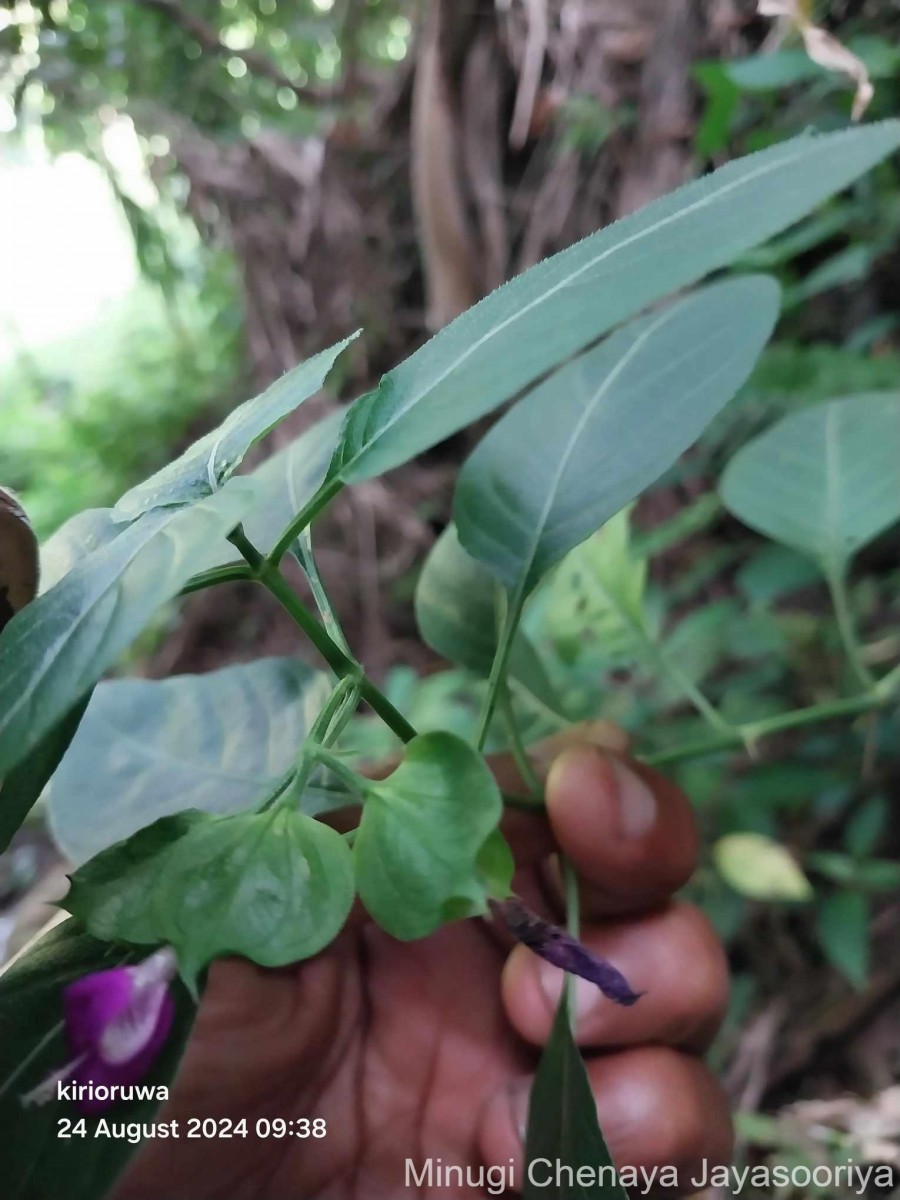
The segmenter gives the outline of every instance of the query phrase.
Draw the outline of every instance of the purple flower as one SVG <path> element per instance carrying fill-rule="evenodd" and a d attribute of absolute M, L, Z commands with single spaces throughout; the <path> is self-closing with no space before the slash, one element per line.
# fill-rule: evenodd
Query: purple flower
<path fill-rule="evenodd" d="M 562 929 L 540 918 L 517 899 L 513 898 L 498 902 L 492 902 L 492 907 L 515 938 L 542 958 L 564 971 L 584 978 L 595 984 L 606 997 L 623 1006 L 632 1006 L 644 993 L 634 993 L 623 975 L 607 961 L 592 954 L 576 939 Z"/>
<path fill-rule="evenodd" d="M 88 975 L 70 984 L 63 992 L 64 1021 L 71 1060 L 22 1099 L 26 1103 L 42 1103 L 58 1097 L 57 1084 L 94 1085 L 89 1088 L 73 1089 L 79 1109 L 86 1113 L 97 1113 L 116 1102 L 118 1090 L 135 1084 L 147 1073 L 164 1045 L 174 1019 L 174 1003 L 168 987 L 177 970 L 175 951 L 166 947 L 137 965 L 114 968 Z M 92 1095 L 100 1088 L 102 1099 Z"/>

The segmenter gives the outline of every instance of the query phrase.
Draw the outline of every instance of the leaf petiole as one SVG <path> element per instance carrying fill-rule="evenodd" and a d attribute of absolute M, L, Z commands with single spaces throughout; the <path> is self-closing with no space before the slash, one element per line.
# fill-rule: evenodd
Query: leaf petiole
<path fill-rule="evenodd" d="M 227 538 L 239 549 L 251 568 L 252 576 L 266 587 L 288 613 L 317 649 L 334 673 L 340 678 L 353 674 L 359 676 L 360 696 L 404 743 L 416 736 L 416 731 L 388 699 L 362 671 L 361 665 L 343 651 L 332 639 L 268 558 L 264 557 L 245 535 L 242 526 L 237 526 Z"/>

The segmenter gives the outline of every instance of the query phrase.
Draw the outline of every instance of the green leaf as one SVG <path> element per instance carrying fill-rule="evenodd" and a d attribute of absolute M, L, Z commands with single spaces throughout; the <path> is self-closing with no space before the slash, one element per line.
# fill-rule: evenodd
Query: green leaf
<path fill-rule="evenodd" d="M 516 598 L 527 595 L 552 566 L 659 477 L 683 453 L 746 380 L 775 323 L 778 309 L 778 286 L 765 277 L 745 277 L 716 284 L 620 330 L 601 345 L 560 370 L 516 405 L 493 427 L 464 466 L 457 486 L 454 510 L 461 543 L 470 554 L 486 564 Z"/>
<path fill-rule="evenodd" d="M 299 747 L 330 688 L 326 678 L 298 661 L 271 658 L 199 675 L 185 675 L 163 681 L 117 680 L 98 685 L 76 738 L 53 780 L 49 793 L 50 822 L 56 841 L 69 859 L 77 865 L 160 818 L 190 808 L 213 814 L 229 814 L 249 808 L 267 796 L 294 761 Z M 311 802 L 321 801 L 313 792 Z"/>
<path fill-rule="evenodd" d="M 747 557 L 735 577 L 736 584 L 752 606 L 764 611 L 770 611 L 775 602 L 794 591 L 819 583 L 819 575 L 814 565 L 805 557 L 786 547 L 770 543 L 762 543 Z"/>
<path fill-rule="evenodd" d="M 522 1190 L 523 1200 L 539 1200 L 551 1194 L 555 1200 L 629 1200 L 619 1180 L 597 1121 L 596 1104 L 584 1065 L 571 1033 L 565 994 L 558 1007 L 551 1034 L 543 1053 L 531 1093 L 525 1151 L 526 1175 Z M 555 1186 L 557 1163 L 562 1169 L 559 1186 Z M 569 1172 L 564 1169 L 569 1167 L 575 1182 L 569 1183 Z"/>
<path fill-rule="evenodd" d="M 405 941 L 426 936 L 447 921 L 485 912 L 489 888 L 482 869 L 484 853 L 495 867 L 497 860 L 496 846 L 487 846 L 502 816 L 502 799 L 496 783 L 484 759 L 472 746 L 450 733 L 439 732 L 420 735 L 407 744 L 403 761 L 387 779 L 368 785 L 363 815 L 353 848 L 358 891 L 370 915 L 391 935 Z M 495 869 L 490 869 L 492 888 L 500 885 Z"/>
<path fill-rule="evenodd" d="M 820 945 L 829 962 L 857 988 L 863 988 L 868 980 L 870 940 L 869 936 L 870 906 L 868 899 L 862 892 L 845 888 L 829 895 L 820 902 L 817 913 L 817 928 Z"/>
<path fill-rule="evenodd" d="M 249 539 L 265 554 L 273 547 L 281 532 L 315 492 L 325 476 L 345 414 L 344 409 L 336 409 L 301 434 L 246 476 L 242 485 L 251 491 L 243 523 Z M 90 554 L 102 548 L 121 534 L 124 526 L 113 518 L 112 509 L 90 509 L 75 515 L 55 532 L 41 548 L 41 591 L 46 591 Z M 243 560 L 240 554 L 222 537 L 218 554 L 211 554 L 205 570 Z"/>
<path fill-rule="evenodd" d="M 73 707 L 44 737 L 25 759 L 18 763 L 0 784 L 0 854 L 5 850 L 47 785 L 67 751 L 83 717 L 89 697 L 82 697 Z"/>
<path fill-rule="evenodd" d="M 213 564 L 223 537 L 241 519 L 250 495 L 243 486 L 233 486 L 188 510 L 165 510 L 148 515 L 70 571 L 58 584 L 18 613 L 0 636 L 0 775 L 5 774 L 33 750 L 148 624 L 158 607 L 175 596 L 191 574 Z"/>
<path fill-rule="evenodd" d="M 547 633 L 556 638 L 585 638 L 598 645 L 605 655 L 612 659 L 631 661 L 641 658 L 651 637 L 644 608 L 647 563 L 644 558 L 633 553 L 630 542 L 630 511 L 626 508 L 609 520 L 603 528 L 569 553 L 549 581 L 546 620 Z"/>
<path fill-rule="evenodd" d="M 489 570 L 466 553 L 460 545 L 455 526 L 450 524 L 432 547 L 418 580 L 415 595 L 415 612 L 422 639 L 437 653 L 484 678 L 489 675 L 497 645 L 499 589 Z M 537 651 L 524 633 L 519 630 L 512 648 L 509 673 L 511 680 L 518 683 L 547 706 L 556 711 L 559 703 Z"/>
<path fill-rule="evenodd" d="M 54 1101 L 40 1107 L 24 1107 L 19 1098 L 72 1058 L 62 1027 L 62 989 L 87 974 L 120 965 L 137 957 L 134 953 L 93 939 L 71 918 L 44 935 L 32 948 L 12 961 L 0 976 L 0 1066 L 0 1176 L 5 1200 L 94 1200 L 105 1195 L 138 1147 L 124 1138 L 95 1135 L 100 1117 L 85 1117 L 86 1137 L 60 1138 L 58 1121 L 83 1119 L 70 1101 Z M 141 1082 L 150 1088 L 168 1085 L 174 1074 L 196 1012 L 185 989 L 176 982 L 172 989 L 177 1013 L 163 1052 Z M 119 1102 L 101 1115 L 108 1122 L 151 1122 L 160 1106 L 153 1092 L 153 1098 Z"/>
<path fill-rule="evenodd" d="M 345 409 L 335 409 L 271 457 L 247 477 L 254 493 L 253 505 L 244 522 L 245 533 L 262 553 L 268 553 L 291 520 L 314 494 L 324 479 L 346 414 Z M 224 548 L 228 556 L 222 561 L 231 561 L 236 557 L 229 543 Z"/>
<path fill-rule="evenodd" d="M 193 444 L 176 460 L 125 494 L 113 509 L 114 520 L 130 521 L 155 509 L 196 503 L 219 490 L 240 464 L 250 448 L 303 402 L 319 391 L 339 355 L 357 337 L 358 332 L 299 365 L 278 380 L 259 396 L 246 402 L 233 411 L 223 424 Z"/>
<path fill-rule="evenodd" d="M 813 557 L 825 573 L 841 574 L 854 554 L 900 518 L 900 393 L 869 393 L 837 399 L 792 413 L 745 447 L 733 459 L 724 473 L 720 489 L 723 501 L 735 516 L 766 536 Z"/>
<path fill-rule="evenodd" d="M 670 292 L 690 284 L 801 218 L 834 192 L 839 191 L 900 145 L 900 125 L 892 121 L 824 136 L 802 136 L 724 166 L 710 176 L 691 183 L 532 268 L 470 309 L 384 378 L 377 389 L 352 405 L 328 477 L 347 484 L 376 476 L 408 460 L 489 411 L 618 324 Z"/>
<path fill-rule="evenodd" d="M 349 847 L 339 833 L 320 822 L 282 806 L 260 812 L 218 817 L 192 811 L 164 818 L 97 856 L 75 872 L 64 904 L 95 937 L 132 943 L 165 942 L 177 949 L 182 976 L 192 989 L 198 973 L 215 958 L 238 953 L 264 966 L 279 967 L 308 958 L 330 943 L 342 928 L 353 901 L 353 871 Z"/>
<path fill-rule="evenodd" d="M 37 592 L 39 564 L 37 539 L 26 514 L 12 493 L 0 486 L 0 632 L 13 615 L 33 599 Z"/>
<path fill-rule="evenodd" d="M 122 533 L 122 526 L 113 520 L 111 508 L 87 509 L 75 515 L 63 524 L 41 547 L 41 592 L 47 592 L 88 555 L 108 544 Z"/>
<path fill-rule="evenodd" d="M 785 847 L 762 834 L 748 832 L 731 834 L 719 839 L 713 847 L 713 858 L 718 871 L 728 884 L 742 895 L 759 900 L 807 901 L 813 897 L 812 887 L 796 860 Z"/>

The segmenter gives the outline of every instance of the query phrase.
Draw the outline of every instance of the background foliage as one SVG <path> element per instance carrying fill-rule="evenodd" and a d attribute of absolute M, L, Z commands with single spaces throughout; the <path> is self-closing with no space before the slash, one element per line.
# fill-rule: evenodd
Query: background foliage
<path fill-rule="evenodd" d="M 463 207 L 478 214 L 462 233 L 484 270 L 461 279 L 447 268 L 459 249 L 434 244 L 434 216 L 416 198 L 415 178 L 442 165 L 424 158 L 411 104 L 413 61 L 436 34 L 411 2 L 341 2 L 67 3 L 15 3 L 0 19 L 5 93 L 22 138 L 89 157 L 103 173 L 130 228 L 141 281 L 127 301 L 69 342 L 23 351 L 2 367 L 0 478 L 20 490 L 43 534 L 80 509 L 110 502 L 215 421 L 240 395 L 363 323 L 367 347 L 352 354 L 343 389 L 352 396 L 424 338 L 427 319 L 444 319 L 499 279 L 699 170 L 813 127 L 828 130 L 846 123 L 847 87 L 808 61 L 798 44 L 763 48 L 770 30 L 739 5 L 711 5 L 699 25 L 681 5 L 633 5 L 613 24 L 623 37 L 615 54 L 588 29 L 570 64 L 557 25 L 522 144 L 509 146 L 525 57 L 518 6 L 506 22 L 479 10 L 437 40 L 446 65 L 476 70 L 479 53 L 494 63 L 503 138 L 477 137 L 458 107 L 429 109 L 431 135 L 447 117 L 466 150 L 493 149 L 504 225 L 479 200 L 477 171 L 460 184 Z M 733 722 L 762 721 L 776 709 L 813 704 L 849 681 L 822 574 L 793 548 L 764 541 L 727 512 L 717 494 L 724 466 L 741 446 L 781 417 L 834 397 L 896 389 L 900 362 L 897 266 L 900 205 L 896 165 L 887 163 L 800 225 L 743 258 L 736 273 L 774 272 L 786 295 L 777 335 L 738 398 L 651 494 L 566 561 L 529 610 L 513 673 L 534 736 L 553 729 L 555 706 L 568 719 L 615 718 L 660 757 L 710 734 L 690 697 L 699 690 Z M 898 718 L 888 715 L 782 736 L 755 761 L 731 751 L 668 767 L 697 803 L 706 851 L 692 890 L 728 942 L 736 977 L 730 1022 L 715 1052 L 742 1117 L 743 1154 L 789 1153 L 810 1160 L 862 1152 L 854 1127 L 894 1080 L 899 1063 L 883 1032 L 900 1008 L 900 960 L 889 934 L 898 910 Z M 413 591 L 424 550 L 450 517 L 447 480 L 467 444 L 461 436 L 337 512 L 322 549 L 353 642 L 384 676 L 387 694 L 418 728 L 474 732 L 480 686 L 465 668 L 444 669 L 411 644 Z M 140 649 L 139 668 L 152 674 L 224 666 L 222 624 L 237 632 L 237 656 L 287 649 L 283 628 L 238 586 L 221 617 L 198 599 L 175 611 Z M 881 530 L 854 561 L 850 589 L 868 670 L 897 661 L 900 600 L 897 528 Z M 865 60 L 876 83 L 873 117 L 896 113 L 900 74 L 893 5 L 835 5 L 821 16 Z M 124 121 L 137 140 L 150 190 L 139 188 L 110 153 L 109 129 Z M 864 1098 L 835 1116 L 828 1137 L 801 1103 L 850 1090 Z M 371 759 L 392 749 L 381 728 L 361 721 L 348 734 L 348 748 Z M 44 852 L 29 841 L 5 860 L 11 895 Z M 653 84 L 684 124 L 660 139 Z M 339 580 L 352 556 L 357 574 L 343 596 Z M 389 610 L 372 598 L 380 583 L 390 590 Z"/>

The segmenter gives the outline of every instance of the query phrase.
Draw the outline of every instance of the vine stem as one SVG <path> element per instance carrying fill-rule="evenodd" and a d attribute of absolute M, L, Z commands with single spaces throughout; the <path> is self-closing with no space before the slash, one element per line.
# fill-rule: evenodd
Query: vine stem
<path fill-rule="evenodd" d="M 254 577 L 251 570 L 246 564 L 238 563 L 211 569 L 193 576 L 181 590 L 179 594 L 185 596 L 198 591 L 224 583 L 250 580 Z"/>
<path fill-rule="evenodd" d="M 671 656 L 664 647 L 648 636 L 646 642 L 649 653 L 662 672 L 692 705 L 711 727 L 718 730 L 724 735 L 732 733 L 736 727 L 726 720 Z"/>
<path fill-rule="evenodd" d="M 319 571 L 313 549 L 310 528 L 306 527 L 300 534 L 297 540 L 297 556 L 306 575 L 317 607 L 325 627 L 331 637 L 345 653 L 350 654 L 350 648 Z"/>
<path fill-rule="evenodd" d="M 500 706 L 509 737 L 512 756 L 524 783 L 528 788 L 532 798 L 540 799 L 542 805 L 542 798 L 543 787 L 533 767 L 521 738 L 520 731 L 516 722 L 510 695 L 509 688 L 504 686 L 501 692 Z"/>
<path fill-rule="evenodd" d="M 830 567 L 826 570 L 826 577 L 841 641 L 854 675 L 864 691 L 868 691 L 873 688 L 875 681 L 863 658 L 862 650 L 852 617 L 847 591 L 845 575 L 838 569 Z"/>
<path fill-rule="evenodd" d="M 239 550 L 251 568 L 252 576 L 265 586 L 279 602 L 309 639 L 338 678 L 354 675 L 359 678 L 360 696 L 404 743 L 416 737 L 416 730 L 367 676 L 363 673 L 360 665 L 337 645 L 290 586 L 270 558 L 264 557 L 249 540 L 240 525 L 227 538 Z"/>
<path fill-rule="evenodd" d="M 524 604 L 524 598 L 520 596 L 507 607 L 498 646 L 493 660 L 477 728 L 476 743 L 478 749 L 482 750 L 486 741 L 493 716 L 505 683 L 506 670 Z"/>
<path fill-rule="evenodd" d="M 900 685 L 900 672 L 893 672 L 871 690 L 862 694 L 795 710 L 757 721 L 734 726 L 717 737 L 640 757 L 647 765 L 656 766 L 703 756 L 743 745 L 753 750 L 763 738 L 792 729 L 833 719 L 858 715 L 877 710 L 886 704 Z"/>
<path fill-rule="evenodd" d="M 301 532 L 307 528 L 315 518 L 343 488 L 342 480 L 334 478 L 322 485 L 305 507 L 292 519 L 273 548 L 266 557 L 267 563 L 273 568 L 278 568 L 281 561 Z"/>

